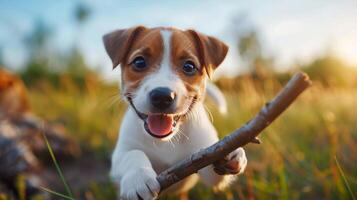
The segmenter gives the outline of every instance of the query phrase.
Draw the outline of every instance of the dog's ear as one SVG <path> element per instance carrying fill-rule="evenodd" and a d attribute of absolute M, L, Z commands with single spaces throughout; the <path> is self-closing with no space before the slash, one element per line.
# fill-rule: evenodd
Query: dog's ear
<path fill-rule="evenodd" d="M 200 61 L 203 65 L 206 71 L 208 76 L 210 77 L 212 73 L 223 61 L 228 51 L 228 46 L 223 42 L 214 37 L 208 36 L 193 30 L 188 30 L 189 34 L 192 35 L 193 39 L 194 39 L 199 53 Z"/>
<path fill-rule="evenodd" d="M 143 26 L 137 26 L 132 28 L 126 29 L 120 29 L 107 34 L 103 36 L 103 41 L 106 51 L 110 58 L 113 64 L 113 69 L 124 61 L 126 55 L 129 51 L 135 37 L 141 32 L 147 28 Z"/>

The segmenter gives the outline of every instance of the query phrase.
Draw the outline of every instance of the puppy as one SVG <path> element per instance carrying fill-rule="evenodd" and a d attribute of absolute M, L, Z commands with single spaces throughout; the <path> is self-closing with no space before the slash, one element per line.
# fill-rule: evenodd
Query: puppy
<path fill-rule="evenodd" d="M 148 28 L 139 26 L 133 28 L 118 30 L 108 34 L 103 37 L 105 48 L 113 64 L 113 68 L 119 65 L 121 66 L 121 90 L 123 97 L 130 105 L 123 119 L 120 130 L 120 136 L 112 156 L 111 178 L 120 186 L 120 199 L 155 199 L 160 191 L 160 186 L 156 179 L 157 174 L 202 148 L 208 147 L 219 140 L 215 129 L 211 123 L 203 105 L 203 100 L 208 79 L 225 58 L 228 48 L 224 43 L 213 37 L 207 36 L 193 30 L 181 30 L 173 28 Z M 243 148 L 238 148 L 225 158 L 211 166 L 204 168 L 195 174 L 170 187 L 167 191 L 179 194 L 184 194 L 195 185 L 199 176 L 205 184 L 219 190 L 224 189 L 235 177 L 234 175 L 242 173 L 246 167 L 247 161 Z"/>

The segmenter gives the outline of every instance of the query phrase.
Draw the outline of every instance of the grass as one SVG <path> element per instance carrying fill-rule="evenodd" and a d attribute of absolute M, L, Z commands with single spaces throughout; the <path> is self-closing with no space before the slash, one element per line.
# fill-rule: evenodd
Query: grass
<path fill-rule="evenodd" d="M 335 161 L 338 168 L 340 174 L 343 179 L 344 182 L 346 187 L 347 188 L 350 195 L 351 199 L 355 200 L 357 198 L 354 195 L 350 185 L 347 180 L 347 178 L 346 178 L 344 173 L 341 167 L 337 158 L 338 157 L 335 157 Z"/>
<path fill-rule="evenodd" d="M 69 200 L 74 200 L 74 198 L 60 193 L 44 187 L 40 187 L 40 189 L 53 195 L 59 197 Z"/>
<path fill-rule="evenodd" d="M 54 154 L 51 146 L 44 132 L 42 132 L 43 137 L 46 144 L 46 146 L 53 162 L 56 168 L 56 170 L 65 189 L 67 193 L 67 195 L 64 195 L 60 193 L 54 191 L 44 187 L 41 187 L 41 189 L 52 194 L 66 199 L 73 200 L 74 200 L 74 198 L 71 190 L 69 186 L 66 181 L 60 166 Z M 43 125 L 44 127 L 44 124 Z M 44 131 L 44 128 L 43 129 Z"/>
<path fill-rule="evenodd" d="M 357 102 L 357 88 L 323 88 L 316 84 L 305 93 L 278 119 L 261 135 L 262 145 L 251 144 L 246 147 L 248 166 L 244 175 L 224 193 L 214 194 L 212 190 L 200 184 L 190 192 L 190 197 L 194 199 L 323 199 L 349 199 L 356 196 L 357 186 L 357 128 L 357 115 L 355 109 Z M 116 86 L 106 84 L 96 81 L 87 81 L 85 89 L 79 89 L 70 79 L 62 80 L 61 88 L 56 89 L 45 83 L 31 89 L 30 97 L 33 110 L 41 116 L 51 121 L 58 121 L 65 124 L 71 134 L 83 145 L 93 150 L 99 156 L 108 156 L 114 147 L 120 122 L 126 108 L 125 104 L 119 100 Z M 228 116 L 220 116 L 208 100 L 208 107 L 214 118 L 214 124 L 219 132 L 221 137 L 239 127 L 248 120 L 276 93 L 276 89 L 264 90 L 257 88 L 255 84 L 251 82 L 239 87 L 243 89 L 226 91 L 229 108 Z M 72 188 L 75 194 L 83 190 L 87 199 L 113 199 L 115 192 L 115 187 L 108 182 L 107 184 L 93 182 L 89 188 Z M 174 199 L 174 197 L 167 196 L 162 199 Z M 87 177 L 77 177 L 83 179 Z"/>

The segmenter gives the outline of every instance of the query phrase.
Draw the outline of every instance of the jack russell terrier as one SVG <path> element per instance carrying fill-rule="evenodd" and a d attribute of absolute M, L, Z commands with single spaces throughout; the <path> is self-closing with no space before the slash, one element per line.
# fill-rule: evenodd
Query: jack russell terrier
<path fill-rule="evenodd" d="M 173 28 L 148 28 L 141 26 L 131 28 L 118 30 L 108 34 L 103 37 L 104 46 L 113 64 L 113 68 L 119 65 L 121 66 L 121 90 L 123 97 L 130 105 L 123 119 L 120 129 L 120 136 L 112 157 L 111 177 L 120 187 L 120 199 L 134 200 L 139 199 L 155 199 L 160 191 L 160 186 L 156 178 L 157 174 L 183 159 L 203 148 L 207 147 L 218 141 L 217 133 L 210 120 L 205 110 L 203 101 L 206 90 L 220 104 L 220 110 L 224 111 L 225 101 L 221 92 L 211 84 L 207 83 L 207 80 L 224 59 L 229 49 L 224 43 L 217 39 L 192 30 L 181 30 Z M 247 164 L 247 160 L 243 148 L 238 148 L 225 158 L 211 166 L 206 167 L 171 187 L 167 190 L 178 194 L 184 194 L 195 185 L 199 176 L 205 184 L 219 190 L 224 188 L 235 179 L 235 175 L 243 172 Z"/>

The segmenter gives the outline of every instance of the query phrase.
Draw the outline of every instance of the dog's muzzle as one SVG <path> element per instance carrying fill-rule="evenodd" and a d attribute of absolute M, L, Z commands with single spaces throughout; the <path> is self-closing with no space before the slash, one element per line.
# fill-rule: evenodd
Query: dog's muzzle
<path fill-rule="evenodd" d="M 128 101 L 136 113 L 139 118 L 144 121 L 144 128 L 148 134 L 149 133 L 152 136 L 156 138 L 164 138 L 170 135 L 175 132 L 178 127 L 178 122 L 179 124 L 180 119 L 188 113 L 195 102 L 195 97 L 192 101 L 186 113 L 182 114 L 176 114 L 156 113 L 146 114 L 139 111 L 137 109 L 134 104 L 132 100 L 132 98 L 127 96 Z"/>
<path fill-rule="evenodd" d="M 134 110 L 139 118 L 144 121 L 144 127 L 147 133 L 156 138 L 164 138 L 170 135 L 174 132 L 179 121 L 182 115 L 166 114 L 145 114 L 138 111 L 133 103 L 132 99 L 128 96 L 127 98 L 131 106 Z"/>

